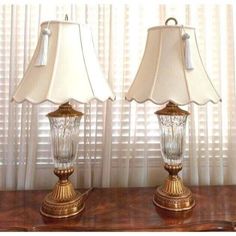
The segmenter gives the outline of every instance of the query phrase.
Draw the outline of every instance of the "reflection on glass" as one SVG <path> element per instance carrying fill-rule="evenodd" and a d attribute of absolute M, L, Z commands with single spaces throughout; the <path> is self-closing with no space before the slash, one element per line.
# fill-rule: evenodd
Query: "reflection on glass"
<path fill-rule="evenodd" d="M 73 166 L 73 163 L 77 154 L 77 149 L 79 130 L 79 125 L 81 117 L 49 117 L 51 130 L 52 149 L 54 158 L 55 167 L 59 169 L 66 169 Z"/>
<path fill-rule="evenodd" d="M 184 149 L 184 143 L 185 129 L 187 117 L 187 115 L 172 116 L 166 115 L 158 115 L 158 118 L 161 129 L 161 150 L 163 158 L 165 163 L 169 165 L 177 165 L 181 163 Z"/>

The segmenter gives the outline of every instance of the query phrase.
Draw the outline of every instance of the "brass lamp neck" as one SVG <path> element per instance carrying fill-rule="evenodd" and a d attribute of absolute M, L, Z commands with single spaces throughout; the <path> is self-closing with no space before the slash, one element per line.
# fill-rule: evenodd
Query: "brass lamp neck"
<path fill-rule="evenodd" d="M 181 109 L 175 104 L 172 102 L 168 102 L 168 104 L 162 109 L 155 112 L 156 115 L 160 115 L 177 116 L 185 116 L 190 114 L 189 112 Z"/>
<path fill-rule="evenodd" d="M 56 111 L 52 112 L 47 115 L 49 117 L 79 117 L 83 115 L 83 113 L 79 111 L 77 111 L 74 109 L 73 108 L 69 103 L 70 102 L 67 102 L 63 104 L 59 106 L 59 107 Z"/>
<path fill-rule="evenodd" d="M 182 169 L 182 164 L 175 165 L 171 165 L 165 164 L 164 167 L 168 172 L 170 176 L 177 176 L 179 171 L 183 170 Z"/>
<path fill-rule="evenodd" d="M 59 177 L 60 182 L 67 182 L 69 177 L 74 171 L 73 167 L 67 169 L 63 169 L 62 170 L 55 168 L 54 170 L 54 174 Z"/>

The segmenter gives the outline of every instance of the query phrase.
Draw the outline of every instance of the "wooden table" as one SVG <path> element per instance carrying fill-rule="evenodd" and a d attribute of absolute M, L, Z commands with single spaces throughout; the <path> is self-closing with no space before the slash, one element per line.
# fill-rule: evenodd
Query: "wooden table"
<path fill-rule="evenodd" d="M 155 207 L 152 202 L 152 196 L 155 188 L 104 188 L 94 189 L 90 194 L 86 204 L 86 208 L 80 215 L 66 219 L 52 219 L 41 216 L 39 210 L 42 200 L 48 191 L 4 191 L 0 192 L 0 230 L 3 231 L 97 231 L 232 231 L 236 230 L 236 186 L 212 186 L 210 187 L 204 186 L 202 187 L 191 187 L 194 196 L 197 204 L 192 210 L 178 213 L 173 213 Z"/>

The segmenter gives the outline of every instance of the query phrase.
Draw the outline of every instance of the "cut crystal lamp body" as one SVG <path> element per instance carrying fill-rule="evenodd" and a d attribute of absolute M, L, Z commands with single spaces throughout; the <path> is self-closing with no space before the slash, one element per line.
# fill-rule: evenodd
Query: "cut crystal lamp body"
<path fill-rule="evenodd" d="M 158 118 L 161 130 L 161 150 L 163 158 L 165 163 L 169 165 L 176 165 L 181 164 L 184 151 L 184 145 L 185 129 L 187 117 L 187 115 L 180 116 L 174 115 L 176 116 L 164 115 L 158 115 Z"/>
<path fill-rule="evenodd" d="M 79 125 L 81 117 L 49 117 L 51 132 L 51 136 L 52 150 L 54 158 L 55 167 L 59 169 L 66 169 L 72 167 L 77 153 L 78 138 L 79 132 Z"/>

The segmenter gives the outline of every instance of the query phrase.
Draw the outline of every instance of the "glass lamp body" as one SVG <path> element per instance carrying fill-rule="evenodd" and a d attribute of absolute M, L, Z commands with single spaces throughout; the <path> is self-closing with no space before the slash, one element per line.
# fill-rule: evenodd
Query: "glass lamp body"
<path fill-rule="evenodd" d="M 82 117 L 75 117 L 77 116 L 72 117 L 68 116 L 69 117 L 49 117 L 51 133 L 51 137 L 52 149 L 54 159 L 55 167 L 58 169 L 67 169 L 73 166 L 73 163 L 75 159 L 77 154 L 77 150 L 79 131 L 79 126 L 81 118 Z"/>
<path fill-rule="evenodd" d="M 159 124 L 161 129 L 161 150 L 162 154 L 165 164 L 172 165 L 178 165 L 182 163 L 182 160 L 184 152 L 185 129 L 186 125 L 187 115 L 158 115 Z"/>

